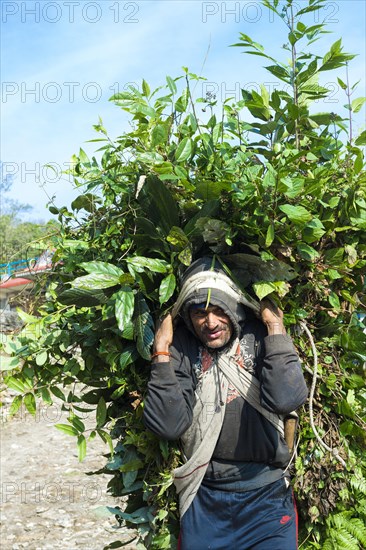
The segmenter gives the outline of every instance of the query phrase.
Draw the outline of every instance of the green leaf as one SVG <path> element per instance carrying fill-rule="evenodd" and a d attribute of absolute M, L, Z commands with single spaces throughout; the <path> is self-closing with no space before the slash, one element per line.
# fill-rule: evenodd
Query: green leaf
<path fill-rule="evenodd" d="M 50 388 L 51 393 L 52 392 L 54 396 L 62 400 L 62 401 L 66 401 L 65 395 L 63 393 L 57 386 L 53 386 L 51 387 Z"/>
<path fill-rule="evenodd" d="M 75 251 L 79 249 L 82 250 L 87 250 L 91 244 L 85 241 L 75 240 L 66 239 L 62 241 L 62 247 L 71 251 Z"/>
<path fill-rule="evenodd" d="M 299 40 L 300 36 L 295 32 L 290 32 L 288 35 L 289 41 L 291 45 L 293 45 Z"/>
<path fill-rule="evenodd" d="M 293 178 L 291 178 L 291 183 L 288 188 L 284 193 L 286 197 L 291 199 L 295 198 L 301 194 L 303 193 L 304 186 L 304 182 L 303 178 L 297 177 Z M 280 183 L 289 183 L 290 178 L 282 178 Z"/>
<path fill-rule="evenodd" d="M 36 357 L 36 364 L 39 366 L 43 366 L 48 360 L 48 354 L 46 350 L 42 350 Z"/>
<path fill-rule="evenodd" d="M 72 200 L 71 206 L 72 210 L 76 210 L 78 211 L 82 209 L 86 210 L 88 212 L 94 212 L 98 204 L 102 202 L 100 198 L 93 194 L 89 193 L 84 194 L 79 196 L 73 201 Z"/>
<path fill-rule="evenodd" d="M 142 189 L 138 196 L 138 200 L 146 214 L 146 217 L 166 234 L 170 231 L 171 227 L 180 225 L 179 220 L 179 216 L 176 202 L 167 188 L 157 177 L 152 176 L 148 176 Z"/>
<path fill-rule="evenodd" d="M 138 256 L 132 257 L 127 259 L 128 265 L 132 266 L 136 271 L 141 272 L 146 269 L 149 271 L 161 273 L 166 273 L 170 266 L 166 261 Z"/>
<path fill-rule="evenodd" d="M 119 469 L 120 472 L 125 472 L 136 471 L 144 467 L 144 462 L 139 459 L 136 459 L 131 461 L 120 466 Z"/>
<path fill-rule="evenodd" d="M 188 246 L 180 252 L 178 256 L 179 259 L 182 264 L 188 267 L 191 264 L 192 260 L 192 251 L 190 247 Z"/>
<path fill-rule="evenodd" d="M 331 280 L 334 280 L 342 278 L 342 275 L 336 270 L 330 268 L 330 269 L 327 270 L 328 275 Z"/>
<path fill-rule="evenodd" d="M 134 327 L 133 322 L 131 322 L 127 324 L 123 332 L 122 333 L 122 337 L 127 340 L 133 340 L 134 338 Z"/>
<path fill-rule="evenodd" d="M 125 346 L 123 351 L 120 356 L 119 361 L 120 366 L 122 370 L 127 366 L 135 361 L 138 357 L 138 353 L 135 345 L 134 344 L 130 344 Z"/>
<path fill-rule="evenodd" d="M 337 80 L 340 86 L 343 90 L 346 90 L 347 88 L 347 84 L 344 82 L 338 77 L 337 76 Z"/>
<path fill-rule="evenodd" d="M 177 87 L 174 81 L 170 76 L 166 76 L 166 80 L 169 88 L 172 94 L 176 94 L 177 92 Z"/>
<path fill-rule="evenodd" d="M 85 165 L 90 165 L 90 161 L 84 150 L 81 147 L 79 151 L 79 156 L 80 162 L 84 164 Z"/>
<path fill-rule="evenodd" d="M 104 294 L 103 290 L 97 289 L 92 289 L 74 288 L 64 290 L 58 297 L 58 300 L 65 305 L 74 305 L 78 307 L 92 307 L 101 304 L 108 302 L 108 297 Z"/>
<path fill-rule="evenodd" d="M 342 119 L 341 117 L 332 113 L 326 113 L 328 112 L 324 113 L 320 113 L 312 114 L 310 115 L 310 119 L 316 123 L 318 125 L 324 125 L 328 126 L 334 122 L 341 121 Z"/>
<path fill-rule="evenodd" d="M 156 152 L 143 152 L 145 153 L 140 153 L 136 154 L 136 158 L 143 163 L 145 163 L 148 165 L 159 165 L 163 163 L 164 161 L 164 157 L 158 153 Z"/>
<path fill-rule="evenodd" d="M 340 309 L 340 304 L 339 297 L 332 291 L 329 296 L 328 299 L 329 302 L 333 309 L 337 310 L 338 312 Z"/>
<path fill-rule="evenodd" d="M 80 418 L 75 415 L 68 417 L 69 422 L 80 432 L 84 432 L 85 430 L 85 425 L 81 420 Z"/>
<path fill-rule="evenodd" d="M 276 177 L 277 175 L 274 169 L 269 165 L 266 173 L 262 181 L 263 185 L 264 188 L 273 187 L 275 186 L 276 182 Z"/>
<path fill-rule="evenodd" d="M 172 228 L 167 237 L 167 241 L 174 246 L 179 246 L 177 247 L 184 248 L 189 243 L 188 239 L 186 235 L 182 229 L 178 227 L 172 227 Z"/>
<path fill-rule="evenodd" d="M 272 223 L 268 226 L 267 230 L 265 242 L 265 246 L 268 248 L 272 243 L 274 239 L 275 235 L 274 224 Z"/>
<path fill-rule="evenodd" d="M 10 388 L 21 393 L 25 393 L 26 387 L 25 383 L 17 378 L 13 377 L 7 377 L 5 380 L 6 385 Z"/>
<path fill-rule="evenodd" d="M 188 172 L 187 171 L 183 166 L 175 165 L 174 168 L 174 172 L 178 179 L 183 180 L 188 180 L 189 178 Z"/>
<path fill-rule="evenodd" d="M 151 143 L 152 147 L 155 147 L 160 144 L 166 144 L 168 140 L 169 135 L 167 126 L 163 124 L 156 124 L 152 130 L 151 135 Z"/>
<path fill-rule="evenodd" d="M 283 67 L 277 65 L 274 65 L 270 66 L 266 66 L 265 68 L 275 76 L 281 80 L 287 83 L 290 83 L 290 75 L 288 71 L 288 70 Z"/>
<path fill-rule="evenodd" d="M 229 191 L 230 187 L 227 181 L 213 181 L 207 178 L 205 178 L 196 183 L 196 194 L 199 198 L 204 200 L 205 202 L 212 203 L 216 201 L 221 195 L 224 191 Z"/>
<path fill-rule="evenodd" d="M 312 219 L 311 213 L 302 206 L 295 206 L 288 204 L 286 204 L 279 207 L 282 212 L 284 212 L 291 221 L 296 224 L 302 225 L 306 223 Z"/>
<path fill-rule="evenodd" d="M 90 262 L 80 262 L 80 266 L 88 273 L 96 275 L 97 274 L 104 274 L 113 276 L 117 278 L 122 276 L 124 274 L 123 270 L 113 264 L 105 262 L 97 261 L 92 261 Z"/>
<path fill-rule="evenodd" d="M 274 283 L 268 282 L 259 282 L 253 284 L 253 288 L 255 293 L 259 299 L 260 300 L 261 300 L 276 290 L 276 287 Z"/>
<path fill-rule="evenodd" d="M 9 410 L 9 415 L 12 416 L 17 412 L 22 404 L 23 398 L 23 396 L 21 395 L 17 395 L 13 400 Z"/>
<path fill-rule="evenodd" d="M 340 429 L 340 433 L 345 436 L 352 436 L 355 438 L 360 438 L 360 440 L 364 440 L 365 434 L 364 430 L 357 425 L 354 421 L 350 420 L 345 420 L 345 421 L 341 423 L 339 429 Z"/>
<path fill-rule="evenodd" d="M 73 288 L 88 290 L 108 288 L 119 284 L 119 277 L 115 275 L 110 275 L 102 273 L 92 273 L 87 275 L 79 277 L 75 279 L 70 283 Z"/>
<path fill-rule="evenodd" d="M 150 88 L 147 82 L 143 79 L 142 84 L 143 95 L 148 98 L 150 95 Z"/>
<path fill-rule="evenodd" d="M 308 243 L 316 242 L 320 240 L 320 238 L 326 233 L 324 226 L 320 220 L 314 217 L 303 229 L 303 240 Z"/>
<path fill-rule="evenodd" d="M 36 403 L 35 398 L 33 393 L 26 393 L 24 397 L 24 403 L 29 413 L 33 415 L 33 417 L 36 413 Z"/>
<path fill-rule="evenodd" d="M 357 138 L 355 141 L 355 144 L 358 146 L 362 146 L 366 145 L 366 130 L 364 130 Z"/>
<path fill-rule="evenodd" d="M 106 403 L 104 397 L 102 396 L 99 400 L 96 411 L 96 416 L 97 426 L 100 427 L 104 425 L 106 421 L 107 417 L 107 412 Z"/>
<path fill-rule="evenodd" d="M 215 200 L 206 201 L 203 205 L 199 212 L 192 217 L 185 226 L 184 229 L 185 234 L 190 236 L 194 233 L 196 228 L 196 224 L 199 219 L 208 217 L 210 218 L 215 216 L 219 210 L 220 204 L 218 200 L 214 199 Z"/>
<path fill-rule="evenodd" d="M 143 296 L 139 293 L 136 298 L 135 310 L 133 319 L 134 323 L 134 328 L 137 341 L 137 350 L 144 359 L 150 360 L 150 348 L 154 339 L 154 324 L 149 309 Z"/>
<path fill-rule="evenodd" d="M 68 435 L 75 436 L 79 436 L 79 432 L 78 431 L 74 426 L 67 424 L 55 424 L 55 427 L 59 430 Z"/>
<path fill-rule="evenodd" d="M 364 166 L 364 161 L 362 151 L 359 151 L 359 153 L 356 157 L 353 165 L 355 174 L 359 174 L 363 168 Z"/>
<path fill-rule="evenodd" d="M 82 462 L 86 456 L 86 440 L 83 434 L 80 434 L 78 437 L 77 442 L 78 452 L 78 456 L 79 462 Z"/>
<path fill-rule="evenodd" d="M 119 329 L 123 332 L 128 324 L 130 323 L 133 315 L 134 307 L 134 294 L 131 288 L 126 286 L 122 288 L 122 290 L 115 294 L 116 301 L 115 304 L 115 314 L 117 322 Z"/>
<path fill-rule="evenodd" d="M 115 389 L 111 395 L 111 400 L 113 401 L 117 400 L 125 394 L 126 390 L 126 386 L 123 384 L 122 384 Z"/>
<path fill-rule="evenodd" d="M 109 445 L 110 453 L 113 458 L 114 452 L 113 441 L 111 437 L 108 433 L 103 430 L 99 429 L 97 429 L 97 432 L 100 437 L 103 441 Z"/>
<path fill-rule="evenodd" d="M 319 256 L 319 254 L 315 249 L 308 245 L 303 243 L 299 243 L 297 246 L 297 250 L 299 254 L 302 258 L 306 260 L 315 261 Z"/>
<path fill-rule="evenodd" d="M 344 248 L 334 248 L 327 250 L 324 252 L 324 256 L 323 256 L 326 264 L 328 264 L 330 268 L 342 267 L 344 260 Z"/>
<path fill-rule="evenodd" d="M 156 111 L 144 101 L 141 101 L 141 100 L 134 103 L 127 108 L 125 109 L 134 114 L 140 115 L 139 114 L 144 116 L 142 117 L 150 117 L 154 118 L 156 115 Z"/>
<path fill-rule="evenodd" d="M 356 264 L 358 259 L 358 256 L 357 251 L 355 247 L 351 245 L 346 245 L 345 247 L 345 251 L 347 254 L 347 260 L 350 266 L 351 265 L 352 266 Z"/>
<path fill-rule="evenodd" d="M 185 161 L 191 156 L 193 147 L 191 138 L 187 137 L 185 137 L 179 144 L 176 150 L 175 154 L 175 158 L 176 162 L 183 162 Z"/>
<path fill-rule="evenodd" d="M 126 521 L 136 525 L 141 524 L 147 523 L 151 520 L 150 511 L 150 506 L 145 506 L 134 511 L 130 513 L 123 512 L 118 508 L 112 508 L 113 513 L 119 517 L 120 517 Z"/>
<path fill-rule="evenodd" d="M 314 162 L 318 161 L 318 157 L 312 153 L 310 152 L 306 154 L 306 159 L 309 161 L 314 161 Z"/>
<path fill-rule="evenodd" d="M 366 101 L 366 97 L 355 98 L 351 103 L 351 108 L 352 112 L 356 113 L 359 112 L 363 105 Z"/>
<path fill-rule="evenodd" d="M 52 399 L 49 391 L 48 388 L 42 388 L 41 391 L 41 395 L 43 402 L 49 405 L 51 405 L 53 404 L 53 400 Z"/>
<path fill-rule="evenodd" d="M 179 97 L 175 104 L 175 110 L 182 113 L 186 111 L 188 105 L 189 97 L 189 93 L 187 89 L 185 89 L 182 94 L 180 98 Z"/>
<path fill-rule="evenodd" d="M 17 308 L 17 312 L 19 317 L 26 323 L 28 324 L 35 323 L 40 323 L 40 319 L 37 317 L 33 315 L 31 315 L 27 313 L 20 308 Z"/>
<path fill-rule="evenodd" d="M 4 371 L 11 370 L 15 369 L 19 364 L 19 357 L 10 357 L 1 355 L 0 358 L 0 371 Z"/>
<path fill-rule="evenodd" d="M 163 279 L 160 285 L 159 290 L 159 299 L 160 305 L 161 305 L 169 300 L 173 294 L 176 286 L 176 279 L 174 274 L 169 274 L 168 276 Z"/>

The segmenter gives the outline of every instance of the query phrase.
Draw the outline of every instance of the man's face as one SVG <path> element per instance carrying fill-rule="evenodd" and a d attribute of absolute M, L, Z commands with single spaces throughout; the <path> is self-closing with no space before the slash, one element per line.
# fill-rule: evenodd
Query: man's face
<path fill-rule="evenodd" d="M 194 307 L 190 309 L 190 316 L 195 332 L 197 336 L 203 344 L 210 348 L 220 348 L 226 345 L 230 341 L 233 331 L 232 323 L 229 318 L 219 306 L 209 306 L 206 308 L 202 307 Z"/>

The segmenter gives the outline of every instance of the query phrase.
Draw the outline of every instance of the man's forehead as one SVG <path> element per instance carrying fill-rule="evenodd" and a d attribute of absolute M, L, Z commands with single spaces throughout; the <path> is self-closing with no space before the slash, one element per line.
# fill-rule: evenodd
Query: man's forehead
<path fill-rule="evenodd" d="M 214 310 L 218 310 L 223 311 L 223 310 L 220 306 L 212 304 L 211 303 L 207 304 L 207 302 L 203 302 L 203 303 L 196 304 L 192 304 L 189 309 L 191 311 L 195 311 L 199 310 L 200 311 L 204 310 L 205 311 L 210 312 Z"/>

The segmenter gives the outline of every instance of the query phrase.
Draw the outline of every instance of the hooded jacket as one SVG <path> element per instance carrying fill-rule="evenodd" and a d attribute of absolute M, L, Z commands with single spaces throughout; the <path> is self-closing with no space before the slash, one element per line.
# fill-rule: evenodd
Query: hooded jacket
<path fill-rule="evenodd" d="M 189 306 L 206 301 L 208 296 L 211 304 L 220 306 L 231 320 L 234 328 L 233 337 L 239 337 L 243 366 L 260 381 L 261 404 L 270 411 L 279 414 L 286 414 L 298 408 L 306 399 L 307 391 L 298 358 L 290 337 L 286 335 L 267 336 L 264 324 L 256 318 L 251 309 L 227 293 L 223 288 L 194 288 L 184 300 L 179 309 L 180 319 L 174 333 L 170 363 L 155 363 L 152 368 L 144 410 L 144 418 L 147 427 L 160 437 L 167 439 L 179 439 L 192 424 L 194 406 L 199 396 L 200 378 L 204 373 L 205 368 L 209 368 L 216 350 L 206 350 L 195 335 L 189 316 Z M 222 428 L 204 478 L 204 483 L 230 490 L 247 490 L 262 486 L 281 477 L 290 457 L 286 443 L 272 424 L 234 391 L 229 389 Z M 219 266 L 206 270 L 211 259 L 204 259 L 200 262 L 192 265 L 182 284 L 198 273 L 210 271 L 221 271 Z M 214 401 L 210 404 L 213 408 L 218 405 Z"/>

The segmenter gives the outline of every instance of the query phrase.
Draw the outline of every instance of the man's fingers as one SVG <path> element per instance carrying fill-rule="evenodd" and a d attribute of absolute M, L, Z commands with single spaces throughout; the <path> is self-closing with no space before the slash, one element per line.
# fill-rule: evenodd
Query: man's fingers
<path fill-rule="evenodd" d="M 282 320 L 283 316 L 283 314 L 282 310 L 278 308 L 276 304 L 274 304 L 271 300 L 267 299 L 265 299 L 260 302 L 262 319 L 265 321 L 265 320 L 269 321 Z"/>

